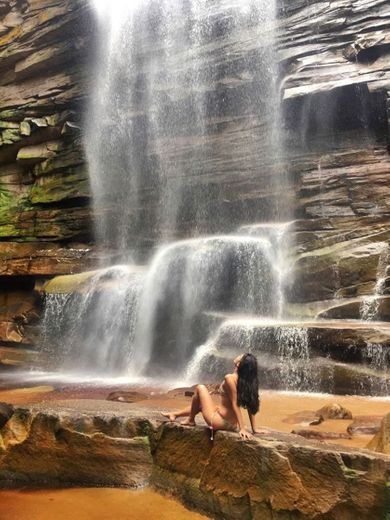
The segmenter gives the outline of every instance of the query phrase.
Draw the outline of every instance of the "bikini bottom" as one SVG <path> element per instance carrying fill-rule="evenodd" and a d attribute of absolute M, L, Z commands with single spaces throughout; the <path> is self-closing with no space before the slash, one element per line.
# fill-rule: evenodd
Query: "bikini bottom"
<path fill-rule="evenodd" d="M 218 430 L 231 431 L 237 432 L 237 427 L 222 417 L 220 413 L 218 408 L 217 408 L 212 415 L 211 424 L 209 427 L 211 431 L 211 435 L 210 437 L 212 441 L 214 438 L 214 433 L 215 429 L 213 424 L 214 422 L 215 415 L 217 414 L 219 415 L 223 425 L 222 427 L 217 428 Z"/>

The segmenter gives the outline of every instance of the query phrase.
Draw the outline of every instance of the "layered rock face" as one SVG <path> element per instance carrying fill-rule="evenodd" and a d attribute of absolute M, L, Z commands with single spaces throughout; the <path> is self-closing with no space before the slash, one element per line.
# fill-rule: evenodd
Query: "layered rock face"
<path fill-rule="evenodd" d="M 182 228 L 166 231 L 169 238 L 190 235 L 195 214 L 200 213 L 199 230 L 210 232 L 235 231 L 240 225 L 268 218 L 280 201 L 288 202 L 295 222 L 290 228 L 291 258 L 286 294 L 291 313 L 306 318 L 388 320 L 389 164 L 389 14 L 386 2 L 379 0 L 358 0 L 330 2 L 293 0 L 279 3 L 279 15 L 275 26 L 283 99 L 283 115 L 280 124 L 285 155 L 271 161 L 261 141 L 252 139 L 264 126 L 257 113 L 242 113 L 239 101 L 258 92 L 259 76 L 255 61 L 261 56 L 264 27 L 252 26 L 234 57 L 225 52 L 231 20 L 229 16 L 212 30 L 216 45 L 205 45 L 198 55 L 212 80 L 205 86 L 210 107 L 215 107 L 206 123 L 211 152 L 200 156 L 195 169 L 187 170 L 189 151 L 197 146 L 195 135 L 170 135 L 161 147 L 166 154 L 167 164 L 174 160 L 183 165 L 185 182 L 193 187 L 194 199 L 183 201 Z M 90 64 L 96 26 L 88 0 L 17 0 L 0 3 L 0 242 L 0 365 L 11 366 L 34 362 L 41 308 L 40 283 L 48 277 L 88 270 L 96 264 L 97 252 L 93 243 L 88 178 L 80 131 L 90 87 Z M 326 326 L 309 328 L 309 335 L 319 351 L 339 362 L 358 359 L 360 345 L 388 345 L 388 329 L 342 327 L 342 333 Z M 156 215 L 156 194 L 154 186 L 146 186 L 140 198 L 142 227 L 134 228 L 134 242 L 145 257 L 157 240 L 149 221 Z M 290 179 L 291 193 L 286 196 L 286 186 L 271 182 L 282 171 Z M 172 68 L 181 64 L 183 59 L 180 48 L 172 58 Z M 254 74 L 244 74 L 249 59 L 253 64 Z M 215 14 L 226 8 L 226 2 L 221 0 Z M 373 304 L 366 298 L 375 293 L 377 297 Z M 259 105 L 266 106 L 268 101 L 260 96 Z"/>
<path fill-rule="evenodd" d="M 151 483 L 158 489 L 174 494 L 191 506 L 218 518 L 233 519 L 282 519 L 289 517 L 302 519 L 351 520 L 358 516 L 363 520 L 385 517 L 386 512 L 386 480 L 390 467 L 390 457 L 363 450 L 354 450 L 308 441 L 294 435 L 271 432 L 248 442 L 242 442 L 235 433 L 217 432 L 214 442 L 210 440 L 208 429 L 183 427 L 175 425 L 159 425 L 153 412 L 130 405 L 84 400 L 41 404 L 17 409 L 0 430 L 0 480 L 34 483 L 52 482 L 82 485 L 116 485 L 137 486 Z"/>
<path fill-rule="evenodd" d="M 280 37 L 280 52 L 284 74 L 284 101 L 290 158 L 290 171 L 294 180 L 297 197 L 296 215 L 302 218 L 296 224 L 296 258 L 294 262 L 294 279 L 290 288 L 290 300 L 303 302 L 348 297 L 358 297 L 375 291 L 380 256 L 387 256 L 389 236 L 389 153 L 389 103 L 390 81 L 389 13 L 385 2 L 357 0 L 348 3 L 340 2 L 282 2 Z M 384 258 L 382 276 L 386 276 L 388 258 Z"/>
<path fill-rule="evenodd" d="M 24 344 L 29 347 L 35 343 L 38 332 L 33 330 L 40 313 L 40 301 L 32 290 L 41 277 L 78 272 L 90 264 L 91 215 L 88 204 L 89 184 L 80 133 L 88 81 L 88 60 L 91 44 L 91 15 L 88 1 L 13 0 L 0 3 L 0 249 L 1 304 L 0 309 L 0 364 L 14 365 L 23 361 L 23 350 L 5 349 L 10 345 Z M 25 351 L 27 363 L 32 358 Z"/>

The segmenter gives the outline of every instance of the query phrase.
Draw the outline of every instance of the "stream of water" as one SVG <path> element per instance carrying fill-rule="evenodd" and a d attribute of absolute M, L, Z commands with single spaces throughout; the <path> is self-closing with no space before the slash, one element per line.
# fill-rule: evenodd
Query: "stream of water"
<path fill-rule="evenodd" d="M 288 323 L 285 288 L 289 281 L 292 218 L 289 181 L 284 163 L 278 66 L 276 56 L 276 0 L 149 0 L 119 1 L 93 0 L 98 29 L 93 81 L 85 129 L 85 146 L 93 195 L 96 242 L 104 253 L 100 268 L 73 294 L 47 294 L 42 329 L 48 370 L 99 377 L 166 377 L 191 380 L 223 371 L 225 358 L 247 349 L 260 355 L 266 372 L 271 367 L 281 389 L 317 390 L 307 330 L 301 324 Z M 378 300 L 375 294 L 362 305 L 362 318 L 371 320 Z M 383 364 L 375 346 L 367 345 L 367 364 Z M 251 326 L 253 320 L 268 322 L 265 326 Z M 233 320 L 239 315 L 244 325 Z M 376 293 L 381 290 L 379 275 Z"/>

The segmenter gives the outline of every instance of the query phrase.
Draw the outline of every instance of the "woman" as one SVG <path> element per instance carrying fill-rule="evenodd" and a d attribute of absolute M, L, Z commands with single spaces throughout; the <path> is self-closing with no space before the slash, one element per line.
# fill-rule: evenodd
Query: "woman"
<path fill-rule="evenodd" d="M 163 413 L 170 421 L 174 421 L 179 417 L 188 417 L 181 425 L 195 426 L 195 417 L 200 411 L 211 430 L 211 439 L 213 439 L 213 430 L 237 431 L 237 426 L 241 439 L 249 439 L 253 436 L 246 430 L 240 407 L 247 409 L 253 434 L 265 432 L 256 430 L 255 423 L 255 415 L 259 409 L 258 376 L 257 360 L 253 355 L 248 353 L 234 358 L 234 373 L 226 375 L 219 388 L 218 392 L 221 397 L 221 405 L 216 405 L 208 391 L 205 385 L 198 385 L 192 400 L 191 406 L 175 413 Z"/>

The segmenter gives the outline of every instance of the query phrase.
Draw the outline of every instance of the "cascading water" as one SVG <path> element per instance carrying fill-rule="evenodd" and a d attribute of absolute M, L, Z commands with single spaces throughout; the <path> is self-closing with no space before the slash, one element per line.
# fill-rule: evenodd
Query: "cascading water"
<path fill-rule="evenodd" d="M 196 363 L 193 352 L 217 330 L 213 315 L 220 313 L 244 314 L 271 319 L 282 318 L 284 311 L 283 285 L 285 280 L 288 225 L 280 223 L 290 217 L 289 192 L 284 170 L 280 131 L 278 77 L 275 38 L 276 2 L 272 0 L 188 0 L 119 0 L 114 3 L 103 0 L 94 0 L 99 26 L 96 71 L 87 120 L 85 142 L 92 187 L 97 241 L 106 254 L 103 268 L 80 293 L 70 296 L 48 295 L 43 326 L 47 345 L 54 341 L 50 329 L 53 316 L 60 316 L 55 325 L 55 333 L 63 339 L 61 370 L 138 374 L 174 373 Z M 127 268 L 113 265 L 116 261 L 129 265 L 150 255 L 150 249 L 160 245 L 144 276 L 127 278 Z M 113 283 L 101 288 L 102 282 L 108 275 Z M 64 336 L 58 331 L 68 324 L 72 324 Z M 290 349 L 287 358 L 294 358 L 294 352 Z M 173 242 L 183 236 L 193 238 Z"/>
<path fill-rule="evenodd" d="M 273 298 L 276 284 L 276 274 L 272 266 L 270 243 L 264 240 L 250 237 L 218 236 L 178 242 L 164 248 L 157 254 L 148 272 L 140 305 L 135 348 L 134 366 L 137 370 L 150 364 L 162 367 L 173 367 L 177 370 L 188 362 L 195 346 L 205 339 L 208 329 L 205 323 L 205 313 L 213 311 L 223 311 L 272 315 L 277 305 Z"/>
<path fill-rule="evenodd" d="M 54 360 L 54 366 L 60 366 L 63 371 L 70 371 L 75 373 L 112 376 L 126 374 L 134 340 L 138 302 L 142 284 L 143 274 L 136 269 L 126 266 L 114 266 L 96 272 L 80 289 L 72 294 L 47 294 L 42 326 L 43 330 L 43 348 L 49 355 L 49 360 Z"/>
<path fill-rule="evenodd" d="M 220 0 L 214 3 L 207 0 L 150 0 L 112 3 L 102 0 L 95 0 L 99 16 L 99 65 L 89 111 L 86 144 L 94 200 L 98 241 L 110 245 L 116 255 L 143 248 L 148 241 L 173 239 L 177 236 L 231 231 L 236 221 L 247 221 L 246 208 L 250 201 L 242 200 L 242 207 L 237 209 L 233 203 L 231 189 L 265 178 L 263 189 L 267 195 L 255 210 L 258 217 L 275 219 L 277 212 L 285 211 L 285 191 L 275 168 L 280 149 L 279 95 L 277 81 L 273 23 L 277 14 L 274 0 Z M 267 206 L 267 199 L 272 200 L 272 207 Z"/>
<path fill-rule="evenodd" d="M 390 258 L 390 249 L 387 241 L 379 244 L 380 249 L 376 277 L 376 281 L 373 294 L 363 298 L 360 308 L 360 316 L 363 321 L 374 322 L 378 319 L 379 308 L 380 302 L 380 298 L 384 293 L 386 286 L 386 273 Z M 389 354 L 388 347 L 368 341 L 363 351 L 363 359 L 369 366 L 375 370 L 379 370 L 379 372 L 386 373 L 389 365 Z M 389 389 L 389 383 L 386 379 L 379 383 L 379 389 L 377 384 L 371 377 L 371 384 L 373 392 L 379 391 L 385 394 Z"/>

